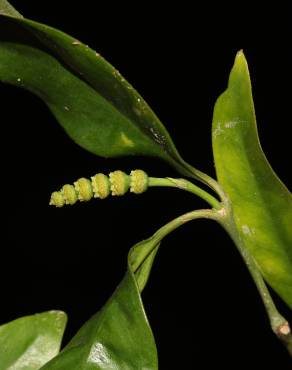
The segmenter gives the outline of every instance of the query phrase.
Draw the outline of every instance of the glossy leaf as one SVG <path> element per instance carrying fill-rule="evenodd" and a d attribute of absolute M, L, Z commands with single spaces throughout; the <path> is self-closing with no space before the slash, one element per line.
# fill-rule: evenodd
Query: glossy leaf
<path fill-rule="evenodd" d="M 34 370 L 38 369 L 58 354 L 60 348 L 61 342 L 67 319 L 65 313 L 58 311 L 52 311 L 21 318 L 0 326 L 0 370 Z"/>
<path fill-rule="evenodd" d="M 235 221 L 239 232 L 246 246 L 255 259 L 265 279 L 292 308 L 292 197 L 288 190 L 278 178 L 269 164 L 261 148 L 258 137 L 248 66 L 243 53 L 239 52 L 236 57 L 235 63 L 232 69 L 227 90 L 221 95 L 216 103 L 214 112 L 212 136 L 216 169 L 219 181 L 230 198 L 233 207 Z"/>
<path fill-rule="evenodd" d="M 0 41 L 13 41 L 13 44 L 1 43 L 0 54 L 0 80 L 30 90 L 44 100 L 70 137 L 82 147 L 95 154 L 105 157 L 112 157 L 124 155 L 147 155 L 160 157 L 176 166 L 181 172 L 185 172 L 185 164 L 179 155 L 167 131 L 156 116 L 143 99 L 125 79 L 121 76 L 119 72 L 94 51 L 84 44 L 60 31 L 36 22 L 25 19 L 0 16 Z"/>
<path fill-rule="evenodd" d="M 143 306 L 140 295 L 147 281 L 155 255 L 159 246 L 159 241 L 154 237 L 135 245 L 129 253 L 127 273 L 124 278 L 112 296 L 101 310 L 86 323 L 60 354 L 42 368 L 44 370 L 92 370 L 96 369 L 109 370 L 116 369 L 123 370 L 138 369 L 153 370 L 158 369 L 156 346 Z"/>

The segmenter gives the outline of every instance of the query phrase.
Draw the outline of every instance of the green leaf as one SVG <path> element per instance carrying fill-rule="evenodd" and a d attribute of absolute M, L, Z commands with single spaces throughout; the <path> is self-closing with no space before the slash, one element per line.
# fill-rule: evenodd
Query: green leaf
<path fill-rule="evenodd" d="M 0 51 L 0 80 L 29 90 L 44 100 L 59 122 L 71 138 L 82 147 L 95 154 L 105 157 L 111 157 L 129 155 L 143 155 L 159 157 L 169 162 L 182 172 L 186 171 L 184 162 L 178 153 L 166 129 L 143 99 L 125 79 L 121 76 L 119 72 L 94 51 L 84 44 L 62 32 L 42 24 L 25 19 L 16 19 L 0 16 L 0 41 L 14 41 L 9 43 L 1 42 Z"/>
<path fill-rule="evenodd" d="M 288 190 L 278 178 L 269 164 L 261 148 L 258 137 L 249 73 L 247 63 L 243 53 L 239 51 L 230 75 L 228 88 L 219 98 L 215 105 L 212 134 L 215 163 L 218 179 L 231 201 L 233 207 L 235 222 L 246 247 L 254 257 L 265 279 L 292 309 L 292 197 Z"/>
<path fill-rule="evenodd" d="M 98 369 L 107 370 L 118 369 L 122 370 L 131 369 L 141 369 L 154 370 L 158 369 L 155 341 L 144 310 L 140 294 L 146 284 L 156 252 L 159 246 L 159 240 L 155 236 L 134 246 L 129 253 L 128 262 L 128 269 L 124 278 L 104 307 L 85 324 L 60 354 L 42 368 L 42 370 L 89 370 Z"/>
<path fill-rule="evenodd" d="M 137 369 L 158 370 L 156 348 L 153 336 L 145 314 L 140 294 L 143 290 L 147 282 L 155 256 L 163 238 L 179 227 L 192 220 L 201 218 L 216 219 L 217 210 L 197 210 L 185 214 L 171 221 L 162 227 L 151 237 L 135 245 L 130 251 L 128 257 L 128 267 L 126 275 L 112 296 L 99 313 L 98 313 L 83 326 L 77 334 L 58 356 L 42 368 L 42 370 L 92 370 L 96 369 L 105 370 L 119 369 L 124 370 Z"/>
<path fill-rule="evenodd" d="M 66 314 L 60 311 L 51 311 L 43 313 L 20 318 L 4 325 L 0 326 L 0 370 L 33 370 L 38 369 L 58 354 L 63 334 L 67 320 Z"/>
<path fill-rule="evenodd" d="M 5 0 L 0 0 L 0 14 L 6 15 L 14 17 L 22 17 L 20 13 L 15 9 Z"/>

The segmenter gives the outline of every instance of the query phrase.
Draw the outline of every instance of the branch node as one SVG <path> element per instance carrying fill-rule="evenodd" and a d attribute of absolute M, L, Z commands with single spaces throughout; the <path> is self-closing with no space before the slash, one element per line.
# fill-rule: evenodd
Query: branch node
<path fill-rule="evenodd" d="M 291 335 L 291 330 L 288 322 L 283 323 L 285 324 L 280 325 L 277 329 L 277 335 L 281 337 L 287 337 L 290 333 Z"/>

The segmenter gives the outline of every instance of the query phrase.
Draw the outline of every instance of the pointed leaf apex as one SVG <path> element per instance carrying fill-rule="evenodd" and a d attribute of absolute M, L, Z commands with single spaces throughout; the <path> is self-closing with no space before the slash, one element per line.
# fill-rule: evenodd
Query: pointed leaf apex
<path fill-rule="evenodd" d="M 4 15 L 6 16 L 18 18 L 22 18 L 22 15 L 6 0 L 0 0 L 0 15 Z"/>
<path fill-rule="evenodd" d="M 246 57 L 244 55 L 243 49 L 241 49 L 237 52 L 236 57 L 244 57 L 242 58 Z"/>
<path fill-rule="evenodd" d="M 242 73 L 246 73 L 249 75 L 248 63 L 247 62 L 246 58 L 242 49 L 237 52 L 232 70 L 232 73 L 234 70 L 239 71 Z"/>
<path fill-rule="evenodd" d="M 243 50 L 241 50 L 237 52 L 234 63 L 229 78 L 228 85 L 228 89 L 235 89 L 242 92 L 244 91 L 247 93 L 248 91 L 248 96 L 251 97 L 251 93 L 252 89 L 251 85 L 250 76 L 248 65 L 247 61 L 243 52 Z M 251 100 L 249 104 L 253 105 Z"/>

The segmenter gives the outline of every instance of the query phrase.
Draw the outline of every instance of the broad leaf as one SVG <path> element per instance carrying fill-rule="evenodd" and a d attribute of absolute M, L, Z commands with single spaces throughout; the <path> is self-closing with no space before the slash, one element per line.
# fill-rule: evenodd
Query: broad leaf
<path fill-rule="evenodd" d="M 147 370 L 158 370 L 156 346 L 143 306 L 140 295 L 147 281 L 155 255 L 159 246 L 159 240 L 154 237 L 140 243 L 133 247 L 129 254 L 127 272 L 124 278 L 112 296 L 102 309 L 85 324 L 59 355 L 41 369 L 46 370 L 92 370 L 96 369 L 109 370 L 115 369 L 124 370 L 142 369 Z"/>
<path fill-rule="evenodd" d="M 216 169 L 219 181 L 230 198 L 233 207 L 235 220 L 238 230 L 246 246 L 255 259 L 265 279 L 292 308 L 292 198 L 290 193 L 276 175 L 270 166 L 261 148 L 258 137 L 248 66 L 243 53 L 239 52 L 236 58 L 229 80 L 228 88 L 219 98 L 215 105 L 212 136 Z"/>
<path fill-rule="evenodd" d="M 51 311 L 40 314 L 20 318 L 4 325 L 0 326 L 0 370 L 34 370 L 38 369 L 58 354 L 60 348 L 61 342 L 67 319 L 65 313 L 58 311 Z"/>
<path fill-rule="evenodd" d="M 181 173 L 189 173 L 184 162 L 179 155 L 167 131 L 156 116 L 143 99 L 125 79 L 121 76 L 119 72 L 94 51 L 84 44 L 60 31 L 36 22 L 25 19 L 0 16 L 0 80 L 30 90 L 44 100 L 70 137 L 82 147 L 95 154 L 106 157 L 111 157 L 125 155 L 146 155 L 160 157 L 175 166 Z M 1 40 L 9 41 L 14 43 L 2 43 Z"/>

